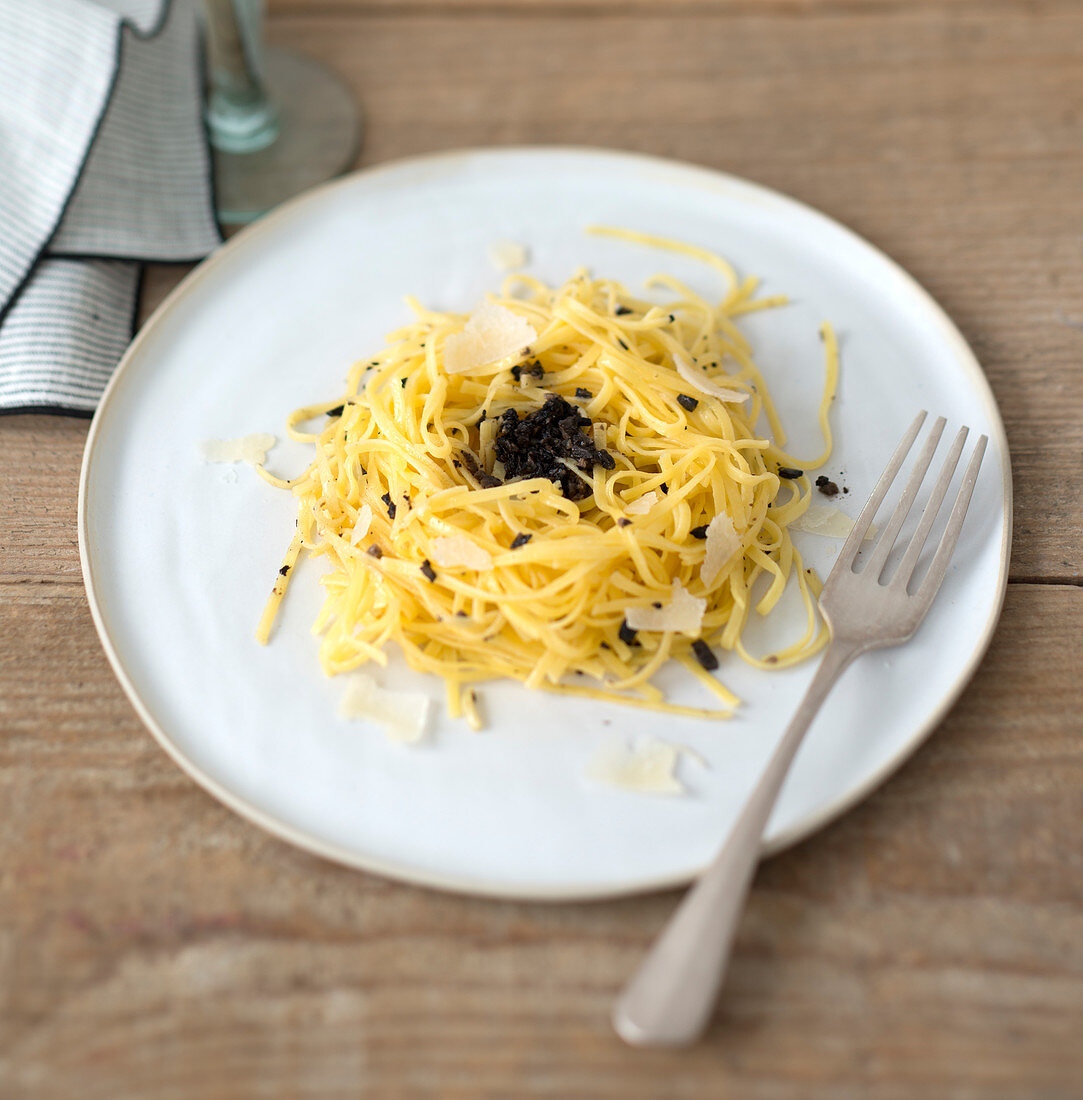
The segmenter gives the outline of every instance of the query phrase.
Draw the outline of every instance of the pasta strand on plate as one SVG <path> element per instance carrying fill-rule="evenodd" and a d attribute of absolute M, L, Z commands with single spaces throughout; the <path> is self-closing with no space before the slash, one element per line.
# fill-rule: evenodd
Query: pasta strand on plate
<path fill-rule="evenodd" d="M 787 529 L 808 507 L 811 488 L 804 471 L 821 467 L 832 450 L 828 413 L 838 378 L 838 351 L 830 325 L 823 325 L 827 377 L 819 416 L 825 452 L 811 461 L 791 458 L 769 391 L 737 322 L 744 314 L 785 304 L 785 298 L 756 298 L 757 279 L 740 279 L 726 261 L 693 246 L 608 228 L 600 232 L 693 255 L 719 271 L 726 287 L 719 302 L 708 301 L 671 276 L 657 275 L 647 289 L 666 293 L 663 305 L 581 270 L 557 289 L 518 273 L 471 316 L 431 310 L 411 300 L 415 321 L 390 335 L 386 349 L 352 368 L 343 395 L 293 412 L 287 423 L 291 437 L 313 443 L 316 455 L 305 473 L 287 482 L 260 468 L 266 480 L 294 493 L 298 526 L 256 634 L 265 643 L 300 553 L 329 559 L 324 606 L 315 624 L 323 669 L 332 675 L 386 659 L 385 646 L 395 642 L 412 668 L 444 677 L 452 715 L 462 714 L 467 685 L 505 676 L 533 688 L 634 702 L 679 714 L 728 715 L 737 701 L 708 671 L 717 666 L 716 646 L 763 668 L 789 666 L 822 648 L 827 634 L 816 613 L 817 578 L 804 568 Z M 752 656 L 741 641 L 749 617 L 770 612 L 793 578 L 807 609 L 805 630 L 790 645 L 765 657 Z M 673 657 L 695 671 L 720 699 L 715 709 L 668 704 L 651 678 Z M 467 716 L 478 722 L 473 696 L 466 696 Z M 773 438 L 754 430 L 762 413 Z M 303 427 L 320 417 L 327 422 L 311 432 Z"/>

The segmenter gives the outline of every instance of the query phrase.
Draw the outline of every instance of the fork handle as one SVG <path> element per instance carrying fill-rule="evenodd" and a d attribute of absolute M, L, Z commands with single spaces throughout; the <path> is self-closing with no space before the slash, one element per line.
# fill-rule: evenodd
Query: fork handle
<path fill-rule="evenodd" d="M 697 1040 L 708 1022 L 723 979 L 732 944 L 759 855 L 763 833 L 793 759 L 810 724 L 839 676 L 864 649 L 838 640 L 830 644 L 810 686 L 720 852 L 681 903 L 615 1004 L 612 1018 L 615 1029 L 626 1042 L 638 1046 L 682 1046 Z"/>

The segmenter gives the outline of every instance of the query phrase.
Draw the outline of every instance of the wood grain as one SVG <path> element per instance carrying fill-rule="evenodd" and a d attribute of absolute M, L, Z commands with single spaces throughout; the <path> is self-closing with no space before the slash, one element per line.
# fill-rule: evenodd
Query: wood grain
<path fill-rule="evenodd" d="M 39 416 L 0 417 L 0 1093 L 2 1098 L 471 1096 L 862 1098 L 1078 1097 L 1083 1089 L 1083 744 L 1080 739 L 1083 590 L 1079 583 L 1083 510 L 1083 258 L 1079 181 L 1083 176 L 1083 8 L 1069 3 L 903 3 L 898 0 L 687 0 L 671 6 L 609 1 L 271 0 L 271 37 L 322 58 L 340 71 L 366 106 L 365 164 L 443 148 L 507 142 L 596 144 L 641 150 L 723 168 L 789 192 L 850 224 L 907 266 L 947 308 L 979 355 L 1007 420 L 1016 487 L 1012 580 L 1000 629 L 977 677 L 935 735 L 882 789 L 832 827 L 760 868 L 727 990 L 706 1042 L 684 1054 L 628 1051 L 606 1025 L 611 998 L 673 906 L 673 894 L 577 907 L 498 903 L 436 894 L 335 867 L 267 837 L 206 797 L 156 748 L 120 691 L 93 632 L 79 573 L 75 497 L 87 422 Z M 143 316 L 185 272 L 161 266 L 147 272 Z"/>
<path fill-rule="evenodd" d="M 57 584 L 0 602 L 0 799 L 6 810 L 0 822 L 4 1042 L 0 1089 L 3 1096 L 343 1096 L 408 1092 L 633 1096 L 741 1096 L 1068 1095 L 1083 1073 L 1083 1054 L 1072 1040 L 1083 1026 L 1083 893 L 1078 828 L 1083 810 L 1083 759 L 1074 680 L 1048 670 L 1079 665 L 1083 591 L 1071 586 L 1012 585 L 999 635 L 975 682 L 935 736 L 885 788 L 825 832 L 762 867 L 742 926 L 730 984 L 707 1043 L 680 1056 L 627 1051 L 606 1024 L 609 999 L 673 904 L 672 895 L 584 906 L 494 903 L 421 891 L 335 867 L 266 837 L 200 793 L 152 744 L 112 679 L 77 587 Z M 39 687 L 44 660 L 66 675 L 47 695 Z M 267 1082 L 265 1093 L 238 1089 L 237 1081 Z"/>

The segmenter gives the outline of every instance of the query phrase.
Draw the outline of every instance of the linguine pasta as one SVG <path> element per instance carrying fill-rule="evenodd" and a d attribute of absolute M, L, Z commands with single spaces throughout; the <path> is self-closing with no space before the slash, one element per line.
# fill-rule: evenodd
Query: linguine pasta
<path fill-rule="evenodd" d="M 298 525 L 256 634 L 265 643 L 299 555 L 327 558 L 324 603 L 316 623 L 322 666 L 330 676 L 386 659 L 386 644 L 395 642 L 412 668 L 444 678 L 451 712 L 479 724 L 473 683 L 506 676 L 533 688 L 639 703 L 672 712 L 705 716 L 729 713 L 738 700 L 710 674 L 716 649 L 733 652 L 758 667 L 786 667 L 819 650 L 827 639 L 814 607 L 819 581 L 804 568 L 787 529 L 809 506 L 809 471 L 824 464 L 832 447 L 827 414 L 837 381 L 838 357 L 832 329 L 823 325 L 827 378 L 819 416 L 826 448 L 812 460 L 796 460 L 781 450 L 786 438 L 739 321 L 744 314 L 785 304 L 783 298 L 756 298 L 757 279 L 740 279 L 723 259 L 693 246 L 608 228 L 599 232 L 697 257 L 720 273 L 725 289 L 719 301 L 708 301 L 669 275 L 655 276 L 649 289 L 667 296 L 663 305 L 581 270 L 558 289 L 518 273 L 473 317 L 431 310 L 411 299 L 414 322 L 390 335 L 386 349 L 352 368 L 343 395 L 293 412 L 287 423 L 291 437 L 314 444 L 315 458 L 301 476 L 285 481 L 259 467 L 266 480 L 294 494 Z M 741 635 L 752 614 L 769 614 L 792 578 L 805 604 L 806 628 L 790 645 L 762 658 L 746 651 Z M 713 710 L 668 704 L 651 678 L 674 657 L 704 682 L 720 700 Z M 762 413 L 772 438 L 755 431 Z M 487 347 L 502 357 L 483 362 Z"/>

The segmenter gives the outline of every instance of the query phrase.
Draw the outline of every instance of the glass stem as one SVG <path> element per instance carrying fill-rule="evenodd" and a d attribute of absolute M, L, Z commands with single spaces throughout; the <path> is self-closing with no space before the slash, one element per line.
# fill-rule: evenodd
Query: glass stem
<path fill-rule="evenodd" d="M 205 114 L 211 143 L 217 149 L 231 153 L 245 153 L 262 149 L 274 142 L 279 132 L 278 114 L 263 88 L 258 61 L 262 43 L 262 14 L 260 0 L 204 0 L 209 82 Z"/>

